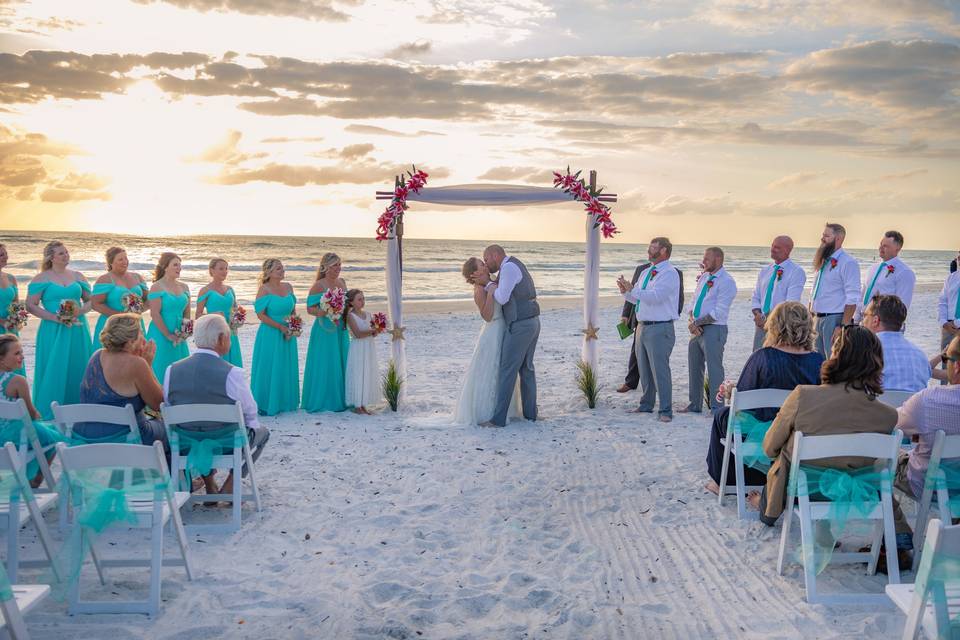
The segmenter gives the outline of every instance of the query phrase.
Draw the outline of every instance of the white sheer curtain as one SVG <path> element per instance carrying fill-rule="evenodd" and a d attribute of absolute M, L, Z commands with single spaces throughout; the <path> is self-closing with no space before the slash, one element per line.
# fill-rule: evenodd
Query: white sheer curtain
<path fill-rule="evenodd" d="M 410 193 L 408 200 L 435 204 L 443 204 L 459 206 L 524 206 L 571 201 L 571 196 L 555 188 L 514 185 L 478 184 L 476 185 L 454 185 L 434 188 L 424 187 L 419 194 Z"/>
<path fill-rule="evenodd" d="M 386 283 L 388 298 L 388 304 L 392 329 L 403 328 L 402 304 L 402 280 L 400 264 L 400 249 L 398 240 L 395 233 L 387 241 Z M 399 375 L 405 382 L 406 376 L 405 341 L 392 336 L 392 356 Z M 401 388 L 401 400 L 405 400 L 407 384 L 403 384 Z"/>
<path fill-rule="evenodd" d="M 597 372 L 599 359 L 598 342 L 590 331 L 599 327 L 599 276 L 600 254 L 600 229 L 595 227 L 595 221 L 593 216 L 587 216 L 586 225 L 586 249 L 584 279 L 584 301 L 583 316 L 585 332 L 582 347 L 582 360 L 588 364 Z"/>

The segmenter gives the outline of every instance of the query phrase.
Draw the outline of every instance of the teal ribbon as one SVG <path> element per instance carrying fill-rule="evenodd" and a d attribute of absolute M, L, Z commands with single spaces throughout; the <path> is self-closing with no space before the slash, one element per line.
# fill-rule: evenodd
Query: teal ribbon
<path fill-rule="evenodd" d="M 734 435 L 740 434 L 742 438 L 739 448 L 745 465 L 763 472 L 769 471 L 772 461 L 763 451 L 762 443 L 767 432 L 772 424 L 772 421 L 760 421 L 750 413 L 745 411 L 738 411 L 734 417 Z"/>
<path fill-rule="evenodd" d="M 703 285 L 695 305 L 693 312 L 694 319 L 699 318 L 701 307 L 704 300 L 709 291 L 710 287 L 709 285 L 716 279 L 716 275 L 711 275 Z"/>
<path fill-rule="evenodd" d="M 773 272 L 768 283 L 763 303 L 762 312 L 765 315 L 769 314 L 772 300 L 772 296 L 780 266 L 774 263 L 773 268 Z"/>
<path fill-rule="evenodd" d="M 925 488 L 929 488 L 934 491 L 933 498 L 938 500 L 936 491 L 941 490 L 946 490 L 949 496 L 948 507 L 952 518 L 960 518 L 960 460 L 952 460 L 941 462 L 939 469 L 939 473 L 934 476 L 927 476 Z"/>
<path fill-rule="evenodd" d="M 642 283 L 641 290 L 646 290 L 648 284 L 651 278 L 651 276 L 656 267 L 655 265 L 651 265 L 651 267 L 647 269 L 645 277 Z M 640 301 L 638 300 L 635 305 L 635 313 L 639 313 Z"/>
<path fill-rule="evenodd" d="M 824 270 L 828 263 L 826 259 L 819 269 L 813 295 L 814 301 L 817 297 L 820 289 L 820 286 Z"/>
<path fill-rule="evenodd" d="M 19 449 L 22 433 L 26 423 L 22 420 L 0 420 L 0 446 L 9 442 Z M 53 425 L 39 421 L 31 421 L 41 447 L 45 447 L 56 442 L 67 440 Z M 34 478 L 39 470 L 39 464 L 35 458 L 28 462 L 25 472 L 27 478 Z M 27 433 L 27 444 L 31 451 L 35 450 L 31 434 Z M 44 438 L 38 437 L 42 431 Z M 43 454 L 34 451 L 38 456 Z M 41 430 L 37 430 L 37 426 L 41 426 Z"/>
<path fill-rule="evenodd" d="M 864 308 L 868 305 L 871 298 L 871 295 L 878 278 L 880 274 L 884 269 L 887 264 L 885 261 L 880 263 L 869 286 L 866 291 L 863 301 Z"/>
<path fill-rule="evenodd" d="M 8 471 L 0 474 L 0 495 L 7 496 L 10 507 L 15 508 L 19 508 L 20 502 L 35 499 L 29 484 L 29 480 L 25 477 L 23 482 L 18 482 L 13 472 Z M 13 599 L 14 596 L 9 578 L 6 572 L 4 563 L 0 562 L 0 601 L 7 601 Z"/>
<path fill-rule="evenodd" d="M 4 602 L 12 600 L 14 596 L 13 590 L 3 563 L 0 563 L 0 601 Z"/>
<path fill-rule="evenodd" d="M 242 446 L 242 433 L 234 424 L 220 429 L 208 431 L 193 431 L 175 427 L 181 453 L 186 450 L 187 454 L 185 469 L 190 477 L 204 476 L 210 473 L 213 468 L 213 460 L 215 456 L 225 455 Z"/>

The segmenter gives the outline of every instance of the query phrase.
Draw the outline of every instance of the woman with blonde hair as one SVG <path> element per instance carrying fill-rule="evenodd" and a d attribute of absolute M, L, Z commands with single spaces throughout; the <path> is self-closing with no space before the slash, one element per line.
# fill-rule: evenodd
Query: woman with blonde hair
<path fill-rule="evenodd" d="M 322 256 L 315 282 L 311 288 L 307 300 L 307 313 L 315 318 L 311 331 L 303 382 L 302 408 L 309 412 L 333 411 L 338 412 L 346 409 L 345 396 L 345 379 L 350 340 L 347 325 L 340 318 L 330 317 L 319 305 L 326 291 L 339 288 L 346 291 L 345 281 L 340 276 L 342 266 L 341 259 L 334 253 L 327 253 Z"/>
<path fill-rule="evenodd" d="M 284 411 L 295 411 L 299 405 L 299 371 L 296 332 L 289 322 L 291 317 L 295 313 L 296 301 L 292 286 L 284 281 L 285 271 L 282 262 L 274 257 L 263 262 L 260 284 L 254 307 L 260 322 L 254 347 L 251 371 L 251 389 L 261 414 L 274 415 Z"/>
<path fill-rule="evenodd" d="M 776 306 L 767 318 L 764 327 L 767 332 L 763 348 L 753 353 L 746 363 L 735 387 L 738 391 L 765 389 L 791 390 L 800 384 L 815 385 L 820 382 L 820 369 L 824 359 L 814 348 L 813 319 L 806 306 L 794 301 L 787 301 Z M 710 479 L 705 488 L 714 493 L 718 493 L 724 453 L 723 443 L 726 437 L 729 414 L 729 406 L 715 412 L 707 456 L 707 468 Z M 764 485 L 767 476 L 760 470 L 745 465 L 744 472 L 746 485 Z M 745 412 L 758 422 L 770 422 L 777 414 L 777 409 L 758 409 Z M 726 486 L 735 484 L 735 461 L 731 455 Z M 725 382 L 721 387 L 720 392 L 728 397 L 735 386 Z"/>
<path fill-rule="evenodd" d="M 152 363 L 152 368 L 156 378 L 162 380 L 167 367 L 178 360 L 188 357 L 189 351 L 183 329 L 184 320 L 189 320 L 191 312 L 189 287 L 179 280 L 182 267 L 181 259 L 177 254 L 170 252 L 163 252 L 160 257 L 154 273 L 154 282 L 147 297 L 151 318 L 151 323 L 145 338 L 156 343 L 156 353 Z"/>
<path fill-rule="evenodd" d="M 197 319 L 208 312 L 221 314 L 229 325 L 237 305 L 236 295 L 232 287 L 224 284 L 229 272 L 229 266 L 226 260 L 221 258 L 212 258 L 209 263 L 208 269 L 212 280 L 198 292 L 196 310 Z M 224 356 L 225 360 L 236 367 L 243 368 L 243 364 L 239 338 L 236 330 L 231 330 L 231 350 Z"/>
<path fill-rule="evenodd" d="M 73 404 L 79 402 L 79 385 L 92 351 L 90 332 L 85 315 L 90 309 L 91 288 L 83 273 L 69 269 L 70 255 L 62 241 L 52 241 L 44 247 L 41 270 L 28 285 L 27 310 L 41 320 L 36 340 L 33 398 L 40 414 L 46 421 L 52 419 L 51 401 L 56 401 L 62 404 Z"/>
<path fill-rule="evenodd" d="M 5 273 L 4 268 L 8 265 L 9 255 L 6 246 L 0 242 L 0 335 L 10 333 L 18 336 L 19 332 L 16 328 L 7 326 L 7 320 L 9 313 L 9 308 L 11 304 L 20 300 L 19 295 L 18 283 L 14 275 Z M 25 367 L 23 365 L 14 372 L 25 377 L 26 374 Z"/>
<path fill-rule="evenodd" d="M 140 314 L 142 311 L 131 306 L 132 296 L 136 296 L 141 307 L 145 307 L 148 285 L 138 273 L 128 271 L 129 261 L 125 249 L 113 245 L 105 252 L 106 272 L 95 281 L 91 299 L 92 309 L 101 313 L 93 333 L 93 342 L 97 342 L 108 318 L 114 314 L 131 312 Z"/>

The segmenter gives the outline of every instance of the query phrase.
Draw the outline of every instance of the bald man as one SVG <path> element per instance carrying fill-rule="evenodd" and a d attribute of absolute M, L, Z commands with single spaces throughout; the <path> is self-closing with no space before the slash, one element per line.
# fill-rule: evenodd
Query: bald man
<path fill-rule="evenodd" d="M 759 272 L 751 303 L 754 322 L 756 327 L 753 348 L 754 352 L 762 347 L 766 336 L 764 325 L 767 316 L 774 307 L 785 301 L 800 301 L 806 281 L 806 272 L 789 258 L 795 245 L 790 236 L 778 236 L 772 242 L 769 254 L 774 263 L 766 266 Z"/>

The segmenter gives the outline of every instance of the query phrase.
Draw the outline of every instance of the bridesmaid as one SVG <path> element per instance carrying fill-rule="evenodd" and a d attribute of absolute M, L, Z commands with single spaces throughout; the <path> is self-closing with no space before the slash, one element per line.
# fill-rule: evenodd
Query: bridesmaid
<path fill-rule="evenodd" d="M 19 332 L 15 329 L 7 329 L 5 323 L 8 314 L 9 306 L 14 302 L 19 301 L 19 295 L 18 284 L 15 277 L 11 274 L 5 273 L 4 270 L 8 263 L 8 252 L 4 244 L 0 242 L 0 335 L 11 333 L 19 336 Z M 13 373 L 26 377 L 25 365 L 22 361 L 20 367 L 13 372 Z"/>
<path fill-rule="evenodd" d="M 345 410 L 345 373 L 349 344 L 348 331 L 342 319 L 335 323 L 319 306 L 322 296 L 328 289 L 339 288 L 346 291 L 346 283 L 340 276 L 342 264 L 340 258 L 334 253 L 327 253 L 322 256 L 316 279 L 307 297 L 307 313 L 316 317 L 311 332 L 304 375 L 302 408 L 309 412 L 332 411 L 338 412 Z"/>
<path fill-rule="evenodd" d="M 148 287 L 141 275 L 128 271 L 129 261 L 125 249 L 118 247 L 111 247 L 106 251 L 105 258 L 107 272 L 99 277 L 95 283 L 91 300 L 92 308 L 100 314 L 92 336 L 93 344 L 99 344 L 99 336 L 105 325 L 108 317 L 120 313 L 130 312 L 123 303 L 123 298 L 128 294 L 133 294 L 139 296 L 145 308 Z"/>
<path fill-rule="evenodd" d="M 154 282 L 147 297 L 151 316 L 151 323 L 146 335 L 147 340 L 153 340 L 157 346 L 152 368 L 158 380 L 162 383 L 167 367 L 171 364 L 188 356 L 189 352 L 186 341 L 177 337 L 176 333 L 180 330 L 184 319 L 190 319 L 190 298 L 189 287 L 178 280 L 181 272 L 181 259 L 173 252 L 163 252 L 160 257 L 154 273 Z"/>
<path fill-rule="evenodd" d="M 82 273 L 67 268 L 71 258 L 63 242 L 54 241 L 45 245 L 40 273 L 35 276 L 28 286 L 27 310 L 41 320 L 36 339 L 36 351 L 33 396 L 37 409 L 44 420 L 52 420 L 51 401 L 63 404 L 79 403 L 79 388 L 89 359 L 92 353 L 92 344 L 89 329 L 85 315 L 90 309 L 91 290 L 88 281 Z M 73 301 L 79 314 L 72 319 L 58 317 L 58 311 L 64 301 Z"/>
<path fill-rule="evenodd" d="M 287 318 L 295 312 L 296 300 L 291 284 L 284 282 L 285 271 L 280 259 L 270 258 L 263 263 L 259 289 L 254 306 L 260 322 L 254 347 L 251 371 L 251 389 L 261 414 L 274 415 L 284 411 L 295 411 L 299 404 L 298 353 L 297 342 L 286 323 Z"/>
<path fill-rule="evenodd" d="M 236 296 L 233 288 L 224 284 L 230 270 L 227 261 L 221 258 L 213 258 L 209 264 L 209 272 L 212 280 L 198 292 L 196 315 L 197 319 L 206 312 L 220 313 L 230 324 L 234 309 L 237 305 Z M 243 369 L 239 338 L 236 331 L 231 331 L 231 349 L 224 357 L 229 363 Z"/>

